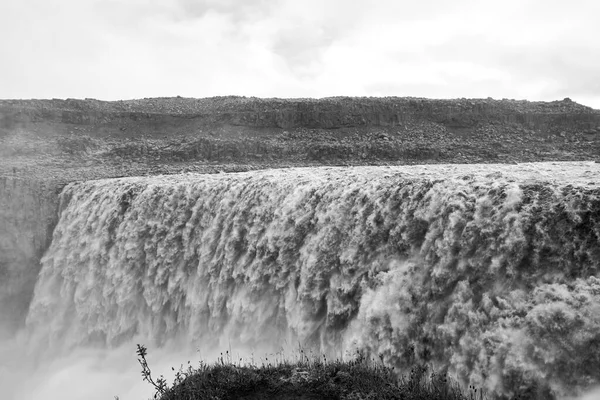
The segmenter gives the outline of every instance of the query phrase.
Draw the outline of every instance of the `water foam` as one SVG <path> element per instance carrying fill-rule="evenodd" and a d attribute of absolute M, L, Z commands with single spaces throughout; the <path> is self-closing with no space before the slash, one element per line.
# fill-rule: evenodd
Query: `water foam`
<path fill-rule="evenodd" d="M 597 276 L 600 259 L 600 191 L 597 186 L 600 167 L 591 163 L 559 163 L 510 166 L 455 166 L 312 168 L 234 174 L 169 176 L 92 181 L 68 185 L 61 196 L 61 215 L 50 247 L 46 253 L 27 320 L 30 347 L 62 353 L 91 346 L 116 349 L 140 336 L 160 347 L 175 339 L 203 349 L 260 348 L 299 343 L 339 355 L 357 346 L 402 369 L 423 361 L 457 376 L 464 384 L 473 384 L 498 394 L 524 393 L 537 385 L 539 395 L 570 396 L 599 383 L 600 280 Z"/>

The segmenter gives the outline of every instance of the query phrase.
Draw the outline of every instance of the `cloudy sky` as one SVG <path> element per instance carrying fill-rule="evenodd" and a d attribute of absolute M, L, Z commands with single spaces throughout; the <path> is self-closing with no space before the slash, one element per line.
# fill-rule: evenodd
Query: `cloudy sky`
<path fill-rule="evenodd" d="M 229 94 L 266 97 L 320 97 L 340 95 L 365 96 L 411 96 L 441 98 L 480 97 L 550 100 L 567 98 L 600 109 L 600 1 L 596 0 L 494 0 L 111 0 L 0 0 L 0 98 L 95 98 L 109 100 L 165 96 L 203 97 Z"/>

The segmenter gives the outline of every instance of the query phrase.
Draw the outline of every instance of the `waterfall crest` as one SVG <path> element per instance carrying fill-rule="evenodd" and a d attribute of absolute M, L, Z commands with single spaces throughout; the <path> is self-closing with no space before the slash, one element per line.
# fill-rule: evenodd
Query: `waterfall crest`
<path fill-rule="evenodd" d="M 520 386 L 541 383 L 554 393 L 567 394 L 600 382 L 600 189 L 591 182 L 571 181 L 563 165 L 482 167 L 476 172 L 466 167 L 412 167 L 307 168 L 220 175 L 189 175 L 127 178 L 71 183 L 62 192 L 60 218 L 44 258 L 27 319 L 27 330 L 36 345 L 61 349 L 89 344 L 115 346 L 139 334 L 161 344 L 174 337 L 204 346 L 278 344 L 297 341 L 327 351 L 361 348 L 400 368 L 409 368 L 417 362 L 431 363 L 464 381 L 497 393 L 509 393 Z"/>

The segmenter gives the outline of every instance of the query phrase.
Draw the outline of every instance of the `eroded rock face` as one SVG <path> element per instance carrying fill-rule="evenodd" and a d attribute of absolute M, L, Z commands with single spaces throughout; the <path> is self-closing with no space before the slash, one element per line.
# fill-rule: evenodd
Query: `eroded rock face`
<path fill-rule="evenodd" d="M 436 163 L 517 162 L 561 160 L 568 161 L 596 159 L 600 153 L 600 136 L 592 134 L 600 124 L 600 112 L 567 100 L 546 103 L 508 100 L 478 99 L 438 100 L 404 98 L 258 99 L 231 96 L 205 99 L 165 98 L 110 102 L 91 100 L 52 100 L 0 101 L 0 157 L 19 158 L 31 164 L 62 162 L 74 167 L 96 165 L 101 171 L 108 164 L 128 165 L 133 163 L 170 165 L 174 163 L 256 163 L 270 166 L 290 162 L 295 165 L 309 164 Z M 0 175 L 10 167 L 0 161 Z M 119 176 L 140 173 L 125 170 Z M 95 177 L 116 175 L 108 172 Z"/>
<path fill-rule="evenodd" d="M 595 127 L 600 121 L 600 114 L 592 109 L 567 100 L 551 102 L 533 102 L 510 100 L 475 99 L 437 100 L 418 98 L 360 98 L 340 97 L 320 99 L 266 99 L 229 96 L 202 99 L 184 98 L 164 98 L 108 102 L 90 99 L 82 100 L 58 100 L 0 101 L 0 106 L 3 116 L 0 120 L 0 126 L 9 127 L 19 123 L 44 120 L 72 124 L 124 123 L 130 121 L 156 123 L 178 123 L 185 119 L 199 119 L 207 123 L 219 123 L 261 128 L 309 128 L 332 129 L 360 126 L 394 126 L 415 118 L 442 124 L 450 128 L 472 128 L 484 122 L 517 123 L 525 124 L 534 130 L 554 125 L 573 125 Z"/>
<path fill-rule="evenodd" d="M 13 178 L 0 178 L 0 337 L 11 334 L 20 327 L 26 314 L 40 267 L 39 260 L 50 242 L 53 228 L 58 218 L 57 209 L 58 198 L 56 189 L 52 183 L 46 185 L 42 182 Z"/>

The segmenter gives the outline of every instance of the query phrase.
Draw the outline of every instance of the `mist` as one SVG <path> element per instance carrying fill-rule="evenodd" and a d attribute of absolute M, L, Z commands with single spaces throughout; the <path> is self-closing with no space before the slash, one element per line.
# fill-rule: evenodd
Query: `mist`
<path fill-rule="evenodd" d="M 293 354 L 300 347 L 335 358 L 352 354 L 358 349 L 404 372 L 420 361 L 446 371 L 464 385 L 474 385 L 495 394 L 510 393 L 519 385 L 541 385 L 561 399 L 572 398 L 594 382 L 592 358 L 586 357 L 599 329 L 600 280 L 593 274 L 597 242 L 589 240 L 589 226 L 600 205 L 592 175 L 600 173 L 595 163 L 542 163 L 536 164 L 463 166 L 455 165 L 396 167 L 305 168 L 210 175 L 192 174 L 112 179 L 70 183 L 60 193 L 59 218 L 41 262 L 25 320 L 13 336 L 2 341 L 0 377 L 8 399 L 146 398 L 152 395 L 152 386 L 142 380 L 135 350 L 138 343 L 149 347 L 148 361 L 155 377 L 164 374 L 169 382 L 181 364 L 216 361 L 224 352 L 234 361 L 257 362 Z"/>

